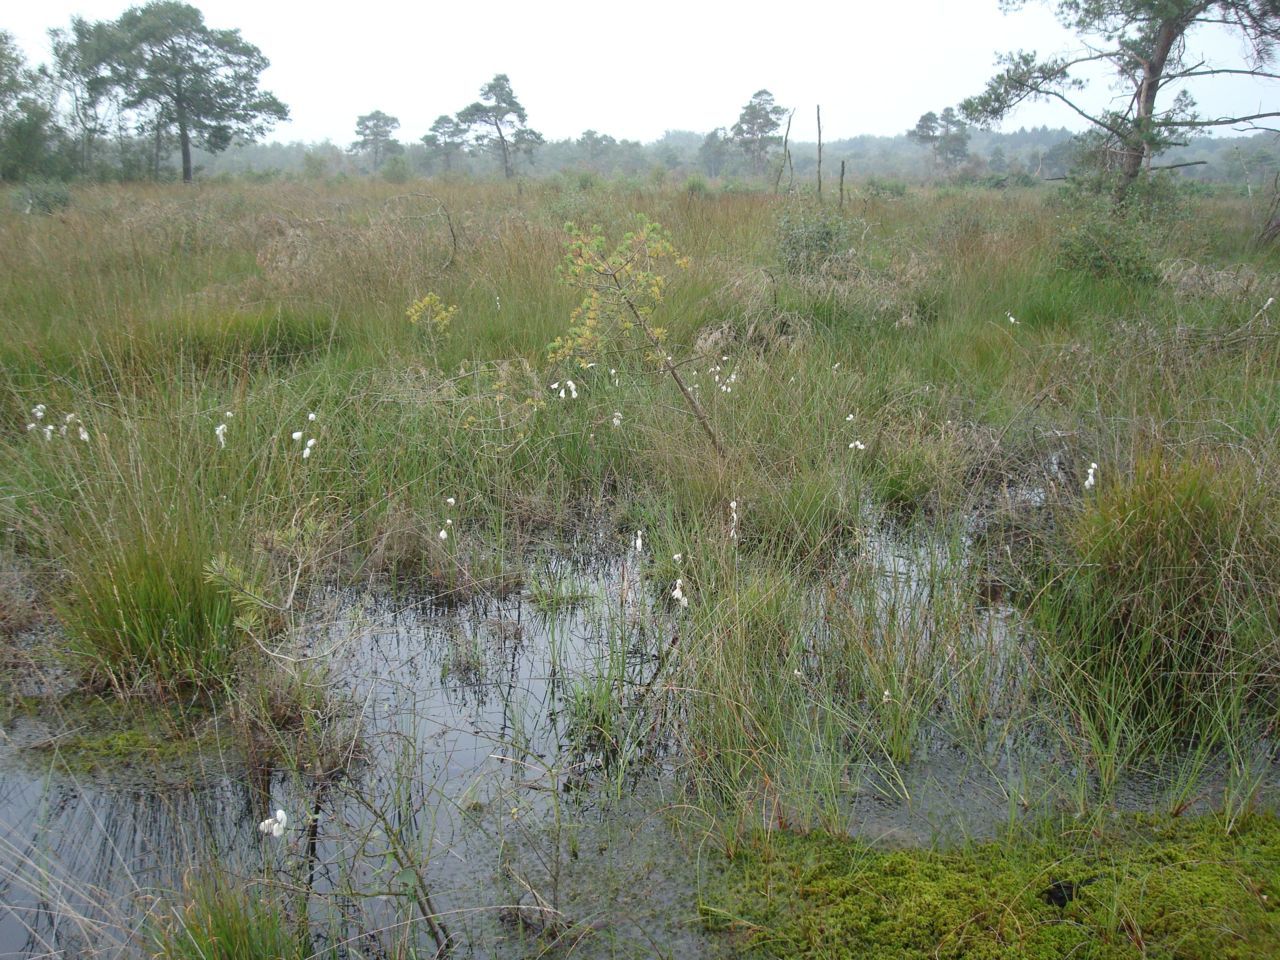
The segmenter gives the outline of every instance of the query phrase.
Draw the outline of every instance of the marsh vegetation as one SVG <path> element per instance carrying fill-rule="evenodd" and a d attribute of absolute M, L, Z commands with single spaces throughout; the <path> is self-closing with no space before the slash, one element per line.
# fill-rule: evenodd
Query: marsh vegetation
<path fill-rule="evenodd" d="M 0 624 L 5 675 L 0 762 L 0 951 L 180 957 L 668 955 L 740 950 L 828 956 L 872 878 L 884 898 L 942 898 L 955 927 L 904 930 L 899 906 L 857 934 L 912 956 L 1061 956 L 1263 956 L 1277 944 L 1276 728 L 1280 706 L 1280 258 L 1256 242 L 1263 201 L 1162 189 L 1161 202 L 1126 207 L 1047 189 L 852 190 L 845 200 L 561 179 L 538 182 L 363 182 L 76 187 L 51 215 L 0 212 Z M 1174 901 L 1217 932 L 1192 936 L 1163 919 Z M 1070 905 L 1036 893 L 1071 882 Z"/>

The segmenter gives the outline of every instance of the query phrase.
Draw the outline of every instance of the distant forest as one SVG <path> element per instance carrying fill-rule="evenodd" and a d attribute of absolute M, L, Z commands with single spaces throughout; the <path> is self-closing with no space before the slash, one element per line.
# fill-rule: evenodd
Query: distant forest
<path fill-rule="evenodd" d="M 834 186 L 843 160 L 849 183 L 875 178 L 907 181 L 998 182 L 1006 178 L 1043 179 L 1066 177 L 1076 163 L 1082 146 L 1076 134 L 1065 128 L 1033 127 L 1003 133 L 971 128 L 966 159 L 950 168 L 937 160 L 931 150 L 904 134 L 893 136 L 860 135 L 823 144 L 823 180 Z M 590 130 L 577 139 L 545 141 L 520 167 L 521 175 L 533 177 L 573 174 L 611 179 L 636 178 L 679 182 L 696 177 L 726 185 L 753 183 L 759 179 L 729 140 L 713 153 L 706 145 L 724 137 L 722 132 L 670 131 L 650 144 L 616 138 Z M 445 161 L 420 141 L 404 144 L 375 171 L 367 154 L 327 141 L 316 144 L 276 142 L 240 145 L 218 155 L 197 152 L 198 169 L 206 176 L 307 177 L 380 175 L 395 179 L 411 176 L 502 176 L 501 165 L 484 151 L 463 151 Z M 1203 183 L 1269 187 L 1280 169 L 1280 137 L 1258 132 L 1250 136 L 1199 138 L 1184 147 L 1171 148 L 1160 156 L 1157 166 L 1203 162 L 1195 166 L 1177 168 L 1178 176 Z M 782 168 L 782 185 L 812 183 L 816 180 L 817 144 L 803 141 L 790 143 L 791 164 L 785 165 L 778 146 L 771 151 L 766 179 L 771 183 Z M 177 176 L 176 159 L 170 159 L 169 177 Z"/>
<path fill-rule="evenodd" d="M 870 181 L 1024 184 L 1060 178 L 1093 164 L 1124 172 L 1120 190 L 1143 169 L 1174 168 L 1184 180 L 1251 189 L 1273 187 L 1280 172 L 1280 136 L 1263 126 L 1250 136 L 1231 136 L 1270 112 L 1239 118 L 1197 119 L 1188 101 L 1177 99 L 1161 113 L 1144 100 L 1139 114 L 1096 117 L 1091 135 L 1041 127 L 999 133 L 987 129 L 1025 99 L 1061 95 L 1058 86 L 1073 89 L 1061 64 L 1043 67 L 1016 59 L 979 96 L 905 122 L 901 136 L 856 136 L 822 144 L 789 140 L 790 117 L 810 114 L 816 105 L 777 105 L 768 89 L 755 91 L 733 119 L 732 105 L 725 104 L 725 125 L 709 132 L 671 131 L 652 143 L 642 143 L 587 129 L 578 138 L 548 141 L 535 129 L 507 74 L 497 74 L 480 88 L 478 100 L 437 118 L 426 131 L 401 131 L 399 119 L 378 109 L 352 119 L 352 141 L 345 143 L 261 143 L 266 133 L 289 117 L 289 107 L 257 84 L 270 61 L 236 29 L 212 29 L 197 8 L 172 0 L 157 0 L 104 22 L 74 18 L 68 27 L 50 30 L 51 60 L 30 66 L 12 36 L 0 29 L 0 180 L 110 181 L 228 176 L 316 178 L 375 176 L 397 182 L 420 176 L 621 178 L 729 188 L 768 185 L 778 188 L 817 184 L 820 163 L 825 183 Z M 1220 72 L 1192 64 L 1185 76 L 1250 70 L 1224 67 Z M 1132 51 L 1115 53 L 1122 73 L 1132 67 Z M 1213 126 L 1226 136 L 1204 135 Z"/>

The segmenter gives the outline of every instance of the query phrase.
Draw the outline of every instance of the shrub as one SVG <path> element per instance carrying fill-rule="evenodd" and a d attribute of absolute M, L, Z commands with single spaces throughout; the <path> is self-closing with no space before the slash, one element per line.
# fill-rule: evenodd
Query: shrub
<path fill-rule="evenodd" d="M 307 150 L 304 154 L 302 160 L 303 177 L 307 180 L 321 180 L 328 174 L 328 161 L 322 153 L 314 150 Z"/>
<path fill-rule="evenodd" d="M 896 179 L 875 177 L 868 177 L 864 184 L 864 188 L 870 196 L 881 199 L 901 199 L 907 196 L 907 186 L 905 182 Z"/>
<path fill-rule="evenodd" d="M 1154 283 L 1158 278 L 1157 258 L 1153 255 L 1147 229 L 1112 212 L 1100 212 L 1086 216 L 1070 227 L 1059 237 L 1057 255 L 1059 266 L 1068 271 L 1084 273 L 1102 279 L 1114 279 L 1138 283 Z"/>
<path fill-rule="evenodd" d="M 412 172 L 408 162 L 403 156 L 392 156 L 382 166 L 380 172 L 382 179 L 389 183 L 396 184 L 404 184 L 411 178 Z"/>
<path fill-rule="evenodd" d="M 848 250 L 851 242 L 851 231 L 848 222 L 836 208 L 808 201 L 795 201 L 784 207 L 776 220 L 776 241 L 779 260 L 787 272 L 799 274 L 816 273 L 830 260 Z"/>
<path fill-rule="evenodd" d="M 709 195 L 710 189 L 705 178 L 700 175 L 695 173 L 688 176 L 685 181 L 684 188 L 689 197 L 704 198 Z"/>
<path fill-rule="evenodd" d="M 16 209 L 29 214 L 51 214 L 70 206 L 71 200 L 70 192 L 66 184 L 58 181 L 48 181 L 34 180 L 26 183 L 13 192 L 13 204 Z"/>

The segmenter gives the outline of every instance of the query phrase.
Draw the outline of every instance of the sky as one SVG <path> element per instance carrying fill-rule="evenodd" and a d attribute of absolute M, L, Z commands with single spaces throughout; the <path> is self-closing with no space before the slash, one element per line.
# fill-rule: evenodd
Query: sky
<path fill-rule="evenodd" d="M 703 132 L 731 124 L 755 91 L 767 87 L 780 105 L 796 109 L 792 138 L 816 139 L 815 105 L 821 105 L 824 139 L 902 133 L 924 112 L 940 110 L 980 91 L 993 72 L 996 53 L 1023 48 L 1046 54 L 1080 50 L 1080 39 L 1056 23 L 1050 4 L 1031 2 L 1015 13 L 1001 14 L 998 0 L 924 0 L 772 3 L 647 0 L 624 3 L 489 0 L 451 3 L 374 0 L 332 7 L 275 0 L 206 0 L 196 3 L 212 28 L 237 28 L 272 61 L 261 82 L 290 107 L 291 120 L 274 128 L 267 139 L 351 142 L 357 116 L 379 109 L 400 119 L 399 140 L 417 140 L 440 114 L 451 114 L 478 98 L 479 88 L 497 73 L 506 73 L 533 126 L 549 139 L 577 138 L 585 128 L 647 143 L 670 129 Z M 14 35 L 33 63 L 48 59 L 47 28 L 67 25 L 73 15 L 112 20 L 130 5 L 122 0 L 44 0 L 40 3 L 7 4 L 0 26 Z M 1205 114 L 1251 113 L 1280 107 L 1280 82 L 1235 78 L 1201 82 L 1193 91 Z M 1082 122 L 1063 105 L 1023 105 L 1003 124 L 1004 129 L 1040 125 L 1082 127 Z M 1193 52 L 1237 62 L 1242 53 L 1238 40 L 1218 32 L 1195 39 Z M 1091 81 L 1086 100 L 1097 109 L 1119 93 L 1104 72 Z"/>

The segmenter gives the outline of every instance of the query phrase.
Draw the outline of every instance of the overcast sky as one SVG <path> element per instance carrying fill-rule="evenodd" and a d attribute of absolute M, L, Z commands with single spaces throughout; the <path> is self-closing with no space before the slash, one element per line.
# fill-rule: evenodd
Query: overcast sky
<path fill-rule="evenodd" d="M 1033 2 L 1020 12 L 1001 15 L 997 0 L 911 0 L 833 4 L 801 0 L 770 4 L 658 0 L 577 3 L 497 0 L 443 4 L 366 0 L 325 10 L 321 4 L 250 0 L 205 0 L 197 5 L 213 28 L 237 28 L 272 61 L 262 83 L 289 106 L 293 120 L 274 129 L 271 139 L 350 142 L 357 115 L 380 109 L 401 119 L 400 140 L 418 139 L 438 115 L 455 111 L 478 98 L 479 87 L 499 71 L 508 74 L 533 126 L 551 140 L 577 136 L 588 128 L 623 138 L 651 141 L 668 129 L 704 131 L 732 124 L 743 104 L 761 87 L 770 89 L 779 104 L 797 108 L 793 138 L 811 141 L 815 137 L 814 104 L 822 105 L 825 140 L 854 135 L 902 133 L 925 111 L 941 109 L 981 90 L 998 52 L 1022 48 L 1048 53 L 1079 49 L 1079 40 L 1058 25 L 1049 6 Z M 121 0 L 52 0 L 20 4 L 14 0 L 0 16 L 0 28 L 13 32 L 33 63 L 48 59 L 47 28 L 66 25 L 75 13 L 91 19 L 114 19 L 129 5 Z M 1280 106 L 1280 83 L 1232 77 L 1193 89 L 1204 114 L 1251 113 Z M 1004 128 L 1045 124 L 1080 127 L 1080 122 L 1061 105 L 1030 105 L 1014 113 Z M 1233 37 L 1205 34 L 1192 46 L 1214 58 L 1239 60 L 1241 47 Z M 1092 84 L 1088 97 L 1096 107 L 1114 93 L 1104 75 Z"/>

